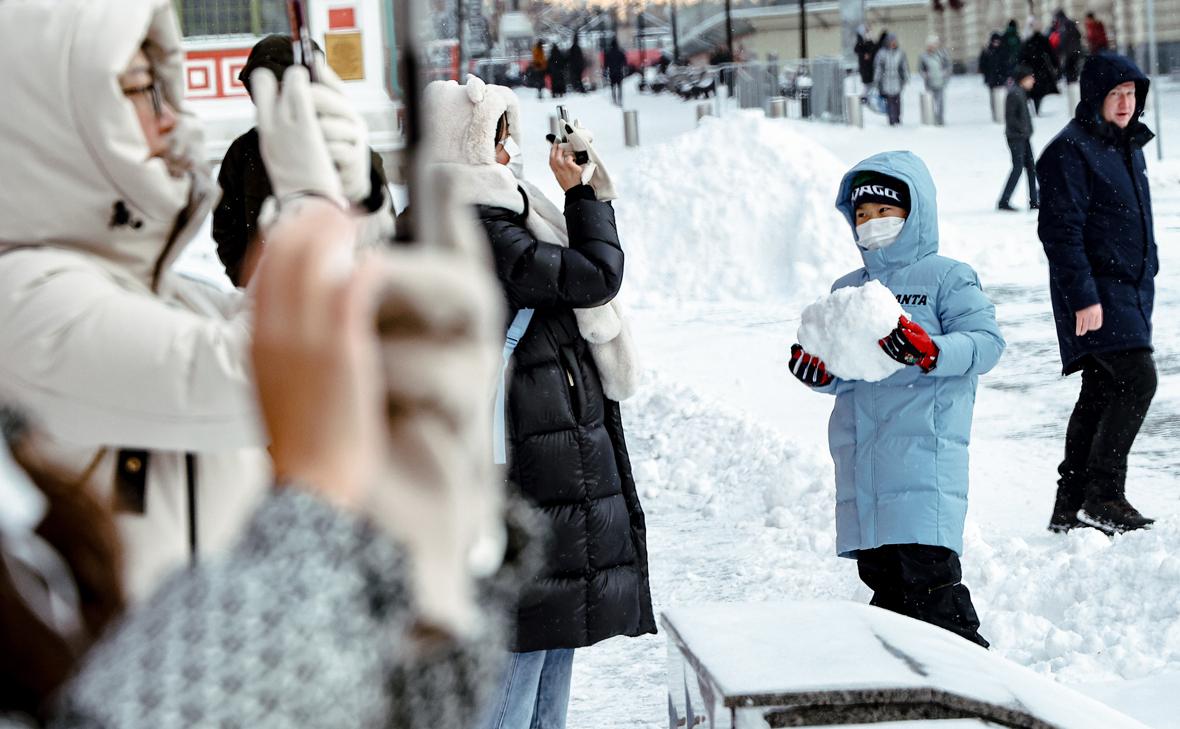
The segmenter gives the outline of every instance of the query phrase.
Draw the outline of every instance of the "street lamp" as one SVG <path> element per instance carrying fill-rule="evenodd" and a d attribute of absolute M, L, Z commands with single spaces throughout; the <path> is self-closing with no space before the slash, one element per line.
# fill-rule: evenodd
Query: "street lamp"
<path fill-rule="evenodd" d="M 672 31 L 673 53 L 673 60 L 675 64 L 680 64 L 680 55 L 678 38 L 677 15 L 677 4 L 676 0 L 671 0 L 671 19 Z"/>
<path fill-rule="evenodd" d="M 799 0 L 800 34 L 800 39 L 801 55 L 802 59 L 808 59 L 807 32 L 807 17 L 806 13 L 805 0 Z"/>
<path fill-rule="evenodd" d="M 732 19 L 731 0 L 725 0 L 725 14 L 727 51 L 731 59 L 734 58 L 733 29 Z"/>

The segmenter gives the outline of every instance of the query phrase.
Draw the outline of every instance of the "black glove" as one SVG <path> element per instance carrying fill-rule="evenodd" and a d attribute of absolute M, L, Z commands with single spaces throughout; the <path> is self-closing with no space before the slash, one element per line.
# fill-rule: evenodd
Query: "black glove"
<path fill-rule="evenodd" d="M 794 344 L 791 349 L 790 368 L 792 374 L 804 384 L 810 387 L 822 387 L 831 383 L 835 378 L 827 372 L 826 367 L 822 360 L 805 352 L 800 344 Z"/>

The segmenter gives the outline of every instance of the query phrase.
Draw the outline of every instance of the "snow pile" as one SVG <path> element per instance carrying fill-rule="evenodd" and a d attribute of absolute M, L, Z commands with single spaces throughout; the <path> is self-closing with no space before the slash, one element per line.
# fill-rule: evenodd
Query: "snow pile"
<path fill-rule="evenodd" d="M 794 548 L 819 551 L 826 556 L 834 554 L 834 513 L 835 495 L 831 462 L 823 455 L 805 451 L 792 441 L 735 410 L 707 401 L 689 388 L 650 376 L 639 395 L 626 403 L 626 427 L 638 487 L 643 498 L 688 505 L 705 516 L 723 523 L 763 522 L 767 526 L 793 529 Z"/>
<path fill-rule="evenodd" d="M 706 119 L 700 128 L 639 154 L 625 175 L 617 176 L 620 199 L 615 205 L 628 262 L 628 288 L 638 302 L 664 298 L 709 301 L 806 301 L 824 293 L 835 278 L 861 265 L 848 224 L 834 208 L 834 199 L 845 168 L 832 154 L 780 121 L 765 119 L 761 114 L 735 113 L 720 119 Z"/>
<path fill-rule="evenodd" d="M 869 281 L 863 286 L 842 288 L 814 302 L 803 310 L 797 338 L 804 350 L 820 358 L 830 372 L 843 379 L 877 382 L 901 370 L 905 366 L 888 357 L 880 348 L 878 341 L 893 331 L 904 312 L 892 293 L 878 281 Z"/>
<path fill-rule="evenodd" d="M 1180 559 L 1175 546 L 1180 543 L 1180 522 L 1164 519 L 1152 529 L 1110 539 L 1093 529 L 1080 529 L 1063 536 L 1046 536 L 1033 539 L 1009 538 L 987 544 L 976 527 L 968 530 L 964 561 L 965 581 L 969 586 L 984 624 L 981 630 L 1000 654 L 1064 682 L 1146 678 L 1167 671 L 1180 671 Z"/>

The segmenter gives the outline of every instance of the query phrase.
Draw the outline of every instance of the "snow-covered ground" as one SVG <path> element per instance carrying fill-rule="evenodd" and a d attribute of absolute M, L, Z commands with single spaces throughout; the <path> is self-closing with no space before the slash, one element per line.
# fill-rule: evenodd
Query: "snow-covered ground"
<path fill-rule="evenodd" d="M 627 107 L 639 110 L 642 147 L 624 148 L 622 115 L 605 94 L 566 97 L 565 104 L 594 134 L 622 196 L 616 205 L 629 267 L 624 293 L 649 370 L 642 393 L 624 406 L 629 443 L 647 518 L 655 610 L 704 602 L 831 598 L 867 601 L 869 594 L 856 578 L 855 563 L 834 557 L 834 484 L 825 435 L 832 401 L 797 384 L 785 367 L 803 307 L 825 293 L 834 278 L 859 264 L 847 225 L 833 208 L 837 182 L 848 166 L 875 152 L 910 148 L 928 162 L 939 190 L 942 252 L 973 264 L 994 301 L 1008 348 L 997 370 L 982 378 L 975 416 L 965 575 L 994 652 L 1083 690 L 1156 727 L 1180 727 L 1180 448 L 1180 316 L 1180 160 L 1156 163 L 1154 145 L 1148 149 L 1161 262 L 1155 321 L 1160 389 L 1132 458 L 1127 494 L 1144 512 L 1159 519 L 1154 530 L 1110 539 L 1090 529 L 1059 537 L 1046 532 L 1067 420 L 1080 379 L 1062 379 L 1035 214 L 994 211 L 1010 163 L 1001 127 L 991 122 L 986 91 L 976 77 L 954 79 L 948 94 L 946 128 L 918 127 L 916 87 L 904 102 L 905 126 L 891 130 L 882 117 L 866 112 L 866 128 L 781 120 L 731 110 L 697 128 L 693 104 L 628 92 Z M 667 722 L 664 637 L 612 640 L 577 654 L 569 726 L 662 728 Z M 559 191 L 546 169 L 544 138 L 555 103 L 522 93 L 526 174 L 557 200 Z M 1068 119 L 1063 96 L 1046 100 L 1033 143 L 1041 149 Z M 1164 83 L 1165 141 L 1172 150 L 1180 143 L 1180 87 Z M 1024 182 L 1012 201 L 1024 208 Z"/>

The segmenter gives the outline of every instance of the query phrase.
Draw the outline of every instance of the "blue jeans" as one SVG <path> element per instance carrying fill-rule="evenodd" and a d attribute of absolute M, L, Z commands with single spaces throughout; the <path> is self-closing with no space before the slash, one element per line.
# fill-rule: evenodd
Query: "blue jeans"
<path fill-rule="evenodd" d="M 565 729 L 571 682 L 574 649 L 558 649 L 520 653 L 511 653 L 503 682 L 491 704 L 487 707 L 484 717 L 477 725 L 481 729 Z"/>

